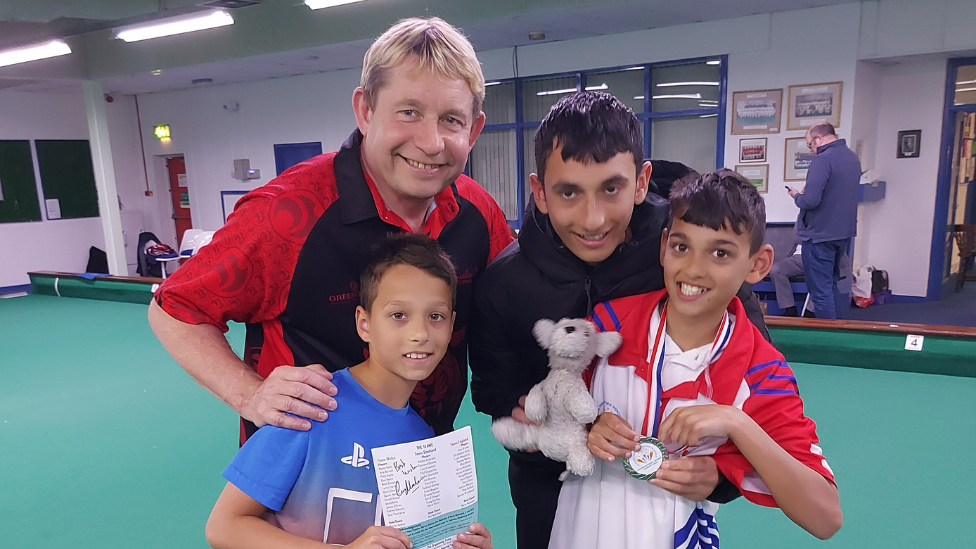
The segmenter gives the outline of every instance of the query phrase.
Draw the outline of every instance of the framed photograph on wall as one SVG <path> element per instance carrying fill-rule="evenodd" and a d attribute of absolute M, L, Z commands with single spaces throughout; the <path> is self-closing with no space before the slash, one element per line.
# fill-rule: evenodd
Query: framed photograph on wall
<path fill-rule="evenodd" d="M 804 136 L 799 138 L 789 138 L 785 140 L 784 177 L 784 181 L 805 181 L 807 172 L 815 156 L 810 150 L 807 145 Z"/>
<path fill-rule="evenodd" d="M 766 193 L 768 190 L 768 184 L 769 164 L 752 164 L 750 165 L 735 165 L 735 171 L 747 179 L 756 186 L 760 193 Z"/>
<path fill-rule="evenodd" d="M 780 132 L 783 89 L 770 90 L 742 91 L 732 93 L 732 135 L 742 135 L 776 133 Z"/>
<path fill-rule="evenodd" d="M 897 158 L 918 158 L 920 154 L 920 148 L 921 130 L 911 130 L 907 131 L 898 131 L 898 138 Z"/>
<path fill-rule="evenodd" d="M 739 139 L 739 162 L 745 163 L 754 162 L 766 162 L 767 138 L 751 138 L 749 139 Z"/>
<path fill-rule="evenodd" d="M 818 122 L 830 122 L 836 129 L 840 124 L 842 82 L 831 82 L 829 83 L 794 85 L 789 87 L 789 92 L 787 110 L 787 130 L 805 130 Z"/>

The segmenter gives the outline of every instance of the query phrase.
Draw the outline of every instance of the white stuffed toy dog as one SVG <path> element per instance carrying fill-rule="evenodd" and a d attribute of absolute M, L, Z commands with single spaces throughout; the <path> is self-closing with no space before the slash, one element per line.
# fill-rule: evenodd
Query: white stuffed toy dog
<path fill-rule="evenodd" d="M 503 446 L 517 451 L 535 447 L 549 458 L 567 463 L 567 470 L 575 475 L 586 476 L 592 473 L 596 460 L 587 448 L 587 425 L 597 418 L 597 408 L 582 379 L 582 373 L 596 356 L 607 357 L 619 347 L 622 338 L 618 332 L 598 332 L 590 321 L 583 319 L 563 319 L 558 322 L 542 319 L 534 325 L 533 334 L 542 347 L 548 350 L 550 372 L 542 382 L 534 386 L 526 397 L 524 408 L 527 418 L 542 425 L 527 425 L 508 417 L 498 419 L 492 425 L 492 433 Z"/>

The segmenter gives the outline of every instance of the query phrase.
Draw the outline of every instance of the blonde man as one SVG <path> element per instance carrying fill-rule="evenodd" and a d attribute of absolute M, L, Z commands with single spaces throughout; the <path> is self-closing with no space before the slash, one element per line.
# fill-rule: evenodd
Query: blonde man
<path fill-rule="evenodd" d="M 353 92 L 352 103 L 358 127 L 340 149 L 303 162 L 242 198 L 214 240 L 161 285 L 149 310 L 149 322 L 163 346 L 194 379 L 242 416 L 241 442 L 262 425 L 309 431 L 312 421 L 324 421 L 343 399 L 331 381 L 333 372 L 361 363 L 368 349 L 356 332 L 355 311 L 359 304 L 358 281 L 371 249 L 392 232 L 424 233 L 437 240 L 455 264 L 460 279 L 457 294 L 457 320 L 447 353 L 429 377 L 418 383 L 410 402 L 437 435 L 451 430 L 467 383 L 465 327 L 469 315 L 472 279 L 511 241 L 504 215 L 491 197 L 462 172 L 468 155 L 484 125 L 484 78 L 470 43 L 452 26 L 437 18 L 401 20 L 376 40 L 365 56 L 361 85 Z M 238 359 L 223 336 L 228 320 L 247 324 L 245 360 Z"/>

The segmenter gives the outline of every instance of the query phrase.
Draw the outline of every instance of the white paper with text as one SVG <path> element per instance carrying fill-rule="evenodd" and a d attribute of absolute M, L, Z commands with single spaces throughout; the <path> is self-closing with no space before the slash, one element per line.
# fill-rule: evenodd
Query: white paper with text
<path fill-rule="evenodd" d="M 402 530 L 410 536 L 415 549 L 448 549 L 458 533 L 465 532 L 470 524 L 477 522 L 478 502 L 477 478 L 470 426 L 450 433 L 425 440 L 372 449 L 372 453 L 385 524 Z"/>

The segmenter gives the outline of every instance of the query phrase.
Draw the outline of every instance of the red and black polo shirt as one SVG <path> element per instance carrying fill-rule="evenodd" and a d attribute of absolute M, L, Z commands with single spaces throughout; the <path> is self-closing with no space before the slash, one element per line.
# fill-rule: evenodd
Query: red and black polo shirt
<path fill-rule="evenodd" d="M 410 230 L 406 223 L 386 207 L 363 168 L 360 155 L 362 135 L 357 129 L 337 152 L 324 154 L 297 165 L 241 198 L 224 226 L 205 247 L 164 282 L 154 296 L 159 306 L 174 318 L 190 324 L 212 324 L 226 331 L 228 321 L 247 323 L 245 362 L 265 378 L 277 366 L 321 364 L 333 372 L 362 362 L 369 351 L 355 329 L 354 312 L 359 303 L 358 282 L 373 245 L 392 233 Z M 435 197 L 435 206 L 425 221 L 422 231 L 438 241 L 454 262 L 459 277 L 455 329 L 448 353 L 429 378 L 419 383 L 410 402 L 438 435 L 451 430 L 467 385 L 467 348 L 465 330 L 470 314 L 472 281 L 512 239 L 503 213 L 488 193 L 464 174 Z"/>

